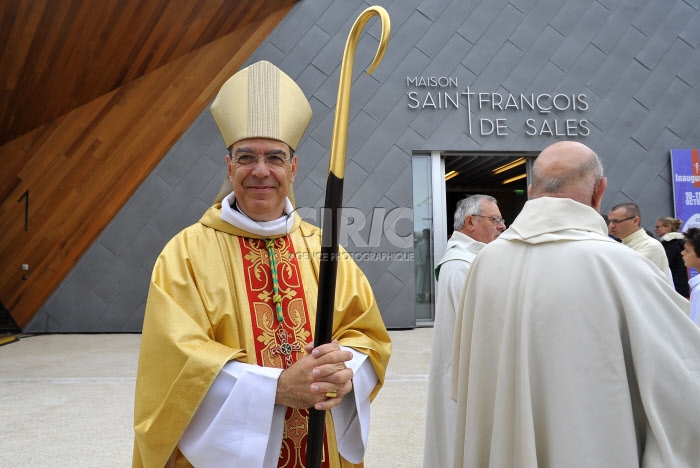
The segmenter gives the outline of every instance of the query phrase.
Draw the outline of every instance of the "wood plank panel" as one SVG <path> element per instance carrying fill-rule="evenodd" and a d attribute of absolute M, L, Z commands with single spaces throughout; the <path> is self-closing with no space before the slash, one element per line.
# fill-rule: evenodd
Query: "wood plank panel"
<path fill-rule="evenodd" d="M 9 164 L 0 164 L 0 286 L 0 298 L 20 326 L 24 327 L 133 193 L 215 95 L 223 82 L 235 72 L 288 12 L 288 6 L 272 12 L 263 19 L 236 30 L 147 74 L 95 99 L 65 115 L 0 147 L 0 160 Z M 29 230 L 24 230 L 24 194 L 29 190 Z M 22 280 L 21 264 L 30 264 L 27 280 Z"/>
<path fill-rule="evenodd" d="M 263 20 L 271 12 L 290 7 L 295 0 L 121 0 L 104 1 L 83 0 L 6 0 L 0 3 L 0 38 L 4 40 L 0 56 L 0 141 L 1 145 L 109 92 L 188 54 L 240 28 Z"/>

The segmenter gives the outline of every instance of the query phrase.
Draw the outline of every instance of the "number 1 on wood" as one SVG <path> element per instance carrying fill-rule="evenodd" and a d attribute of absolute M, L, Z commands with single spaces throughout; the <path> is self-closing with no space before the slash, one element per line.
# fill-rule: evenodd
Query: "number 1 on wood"
<path fill-rule="evenodd" d="M 24 193 L 18 200 L 17 202 L 20 203 L 24 198 L 25 200 L 25 213 L 24 230 L 28 232 L 28 225 L 29 203 L 29 189 L 27 189 Z"/>

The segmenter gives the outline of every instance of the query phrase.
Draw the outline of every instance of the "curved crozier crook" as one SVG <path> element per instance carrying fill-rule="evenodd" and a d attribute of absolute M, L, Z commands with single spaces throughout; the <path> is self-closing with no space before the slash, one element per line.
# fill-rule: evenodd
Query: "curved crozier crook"
<path fill-rule="evenodd" d="M 382 21 L 382 34 L 379 47 L 369 71 L 373 70 L 383 57 L 389 38 L 390 23 L 388 14 L 383 7 L 374 6 L 365 10 L 358 18 L 352 28 L 346 44 L 341 67 L 339 86 L 330 155 L 329 172 L 326 185 L 326 196 L 324 209 L 328 209 L 330 215 L 324 216 L 319 274 L 318 293 L 314 339 L 314 346 L 331 342 L 339 246 L 338 240 L 340 215 L 343 196 L 343 182 L 347 141 L 352 71 L 356 47 L 363 27 L 372 16 L 379 15 Z M 320 468 L 322 459 L 325 418 L 325 410 L 309 409 L 306 467 L 311 468 Z"/>
<path fill-rule="evenodd" d="M 362 31 L 369 19 L 374 16 L 379 16 L 382 23 L 382 31 L 378 49 L 373 61 L 368 70 L 369 75 L 381 61 L 388 45 L 390 33 L 390 20 L 387 12 L 382 6 L 372 6 L 363 11 L 354 23 L 347 40 L 342 60 L 335 116 L 330 155 L 329 173 L 331 172 L 340 179 L 344 178 L 345 158 L 346 152 L 352 78 L 352 72 L 356 48 Z"/>

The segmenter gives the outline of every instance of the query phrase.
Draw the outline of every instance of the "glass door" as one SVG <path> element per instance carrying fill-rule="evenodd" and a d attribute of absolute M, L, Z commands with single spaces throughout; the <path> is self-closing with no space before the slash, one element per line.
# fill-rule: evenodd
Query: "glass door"
<path fill-rule="evenodd" d="M 414 224 L 413 235 L 414 250 L 416 321 L 432 320 L 434 314 L 433 310 L 434 284 L 432 272 L 434 255 L 432 238 L 433 222 L 433 199 L 431 173 L 431 155 L 415 155 L 412 160 L 413 168 L 413 220 Z"/>
<path fill-rule="evenodd" d="M 413 236 L 414 250 L 416 323 L 434 321 L 435 287 L 435 279 L 434 275 L 435 259 L 440 257 L 444 251 L 447 239 L 444 224 L 445 189 L 444 178 L 444 162 L 438 151 L 430 154 L 414 155 L 413 160 L 413 208 L 414 230 Z"/>

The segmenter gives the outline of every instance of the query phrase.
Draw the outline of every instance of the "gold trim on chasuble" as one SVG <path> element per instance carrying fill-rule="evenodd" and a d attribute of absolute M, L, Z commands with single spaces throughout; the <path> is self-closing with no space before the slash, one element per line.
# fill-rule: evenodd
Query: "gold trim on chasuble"
<path fill-rule="evenodd" d="M 277 318 L 274 287 L 275 280 L 270 263 L 270 257 L 265 240 L 239 237 L 245 275 L 246 288 L 252 316 L 252 324 L 257 362 L 262 366 L 286 369 L 304 355 L 304 346 L 312 340 L 311 329 L 299 267 L 293 246 L 288 237 L 274 239 L 274 248 L 278 288 L 277 301 L 281 301 L 283 319 L 280 323 Z M 298 409 L 288 408 L 286 412 L 284 434 L 278 467 L 293 468 L 303 468 L 306 460 L 309 409 Z M 329 468 L 327 434 L 324 439 L 323 468 Z"/>

